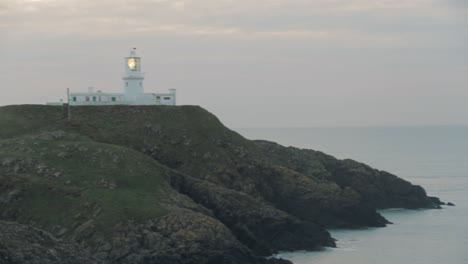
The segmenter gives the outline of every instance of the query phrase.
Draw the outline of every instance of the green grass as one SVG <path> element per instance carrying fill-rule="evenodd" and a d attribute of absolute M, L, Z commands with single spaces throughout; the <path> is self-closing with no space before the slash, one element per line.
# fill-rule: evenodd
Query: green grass
<path fill-rule="evenodd" d="M 40 129 L 48 126 L 51 124 L 63 119 L 63 112 L 61 107 L 48 107 L 36 105 L 18 105 L 16 106 L 8 106 L 0 107 L 0 138 L 8 138 L 30 133 L 35 133 Z"/>
<path fill-rule="evenodd" d="M 20 214 L 20 219 L 23 223 L 32 220 L 38 225 L 45 228 L 50 229 L 54 226 L 58 225 L 67 227 L 71 226 L 74 220 L 72 216 L 80 210 L 79 205 L 74 197 L 70 197 L 66 189 L 58 188 L 53 185 L 40 181 L 31 181 L 25 186 L 27 191 L 21 201 L 16 201 L 14 206 L 23 210 L 23 214 Z"/>
<path fill-rule="evenodd" d="M 125 220 L 132 219 L 141 222 L 147 219 L 157 218 L 164 215 L 167 211 L 157 202 L 161 199 L 160 194 L 148 192 L 136 192 L 131 189 L 108 190 L 104 189 L 87 189 L 84 194 L 92 200 L 99 201 L 99 204 L 104 208 L 103 212 L 99 217 L 100 223 L 104 226 L 114 223 L 117 220 Z"/>
<path fill-rule="evenodd" d="M 115 224 L 121 221 L 133 220 L 140 221 L 163 216 L 167 211 L 160 202 L 168 183 L 164 180 L 168 170 L 149 157 L 130 149 L 109 144 L 97 143 L 85 137 L 73 134 L 66 134 L 62 137 L 53 139 L 46 137 L 47 133 L 40 135 L 29 135 L 0 141 L 0 162 L 9 159 L 31 159 L 35 165 L 31 166 L 22 166 L 22 173 L 13 173 L 11 168 L 0 167 L 0 175 L 4 175 L 1 179 L 6 186 L 14 186 L 23 190 L 22 198 L 9 205 L 20 210 L 18 217 L 22 222 L 33 222 L 41 228 L 50 229 L 56 225 L 72 228 L 73 223 L 79 220 L 75 215 L 80 215 L 86 218 L 93 218 L 99 229 L 105 233 Z M 39 173 L 36 164 L 43 164 L 49 169 L 50 173 Z M 96 218 L 92 215 L 100 207 L 100 212 Z M 61 172 L 59 177 L 54 176 L 54 172 Z"/>

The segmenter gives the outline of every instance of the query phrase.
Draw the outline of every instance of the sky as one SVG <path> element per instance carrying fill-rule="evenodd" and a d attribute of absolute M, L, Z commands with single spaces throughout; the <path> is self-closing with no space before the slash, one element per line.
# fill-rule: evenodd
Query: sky
<path fill-rule="evenodd" d="M 385 126 L 468 125 L 468 0 L 100 0 L 0 0 L 0 105 L 21 104 L 39 104 L 64 98 L 67 87 L 74 91 L 87 91 L 88 85 L 107 92 L 123 91 L 124 58 L 133 46 L 142 58 L 146 92 L 163 92 L 170 88 L 177 88 L 178 104 L 200 105 L 219 117 L 229 127 Z"/>

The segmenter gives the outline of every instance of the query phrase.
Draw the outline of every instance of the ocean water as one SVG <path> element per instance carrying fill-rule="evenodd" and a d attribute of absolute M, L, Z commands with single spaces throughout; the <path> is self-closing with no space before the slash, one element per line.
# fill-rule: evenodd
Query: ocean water
<path fill-rule="evenodd" d="M 468 127 L 408 127 L 386 128 L 337 128 L 240 128 L 235 130 L 249 139 L 264 139 L 274 141 L 283 145 L 320 150 L 339 158 L 351 158 L 365 163 L 373 167 L 393 173 L 413 183 L 421 185 L 425 188 L 429 195 L 436 196 L 447 202 L 453 202 L 457 207 L 444 206 L 442 210 L 414 210 L 392 209 L 380 212 L 394 224 L 384 228 L 373 228 L 357 230 L 330 230 L 333 237 L 337 239 L 337 248 L 328 248 L 319 252 L 281 252 L 278 256 L 292 261 L 296 264 L 439 264 L 468 264 Z"/>

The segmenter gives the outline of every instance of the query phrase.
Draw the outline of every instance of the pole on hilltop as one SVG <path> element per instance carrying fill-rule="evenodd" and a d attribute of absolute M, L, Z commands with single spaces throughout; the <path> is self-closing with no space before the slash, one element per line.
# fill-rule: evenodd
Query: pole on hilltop
<path fill-rule="evenodd" d="M 71 89 L 67 88 L 67 121 L 70 122 L 71 120 L 71 114 L 70 99 L 70 90 Z"/>

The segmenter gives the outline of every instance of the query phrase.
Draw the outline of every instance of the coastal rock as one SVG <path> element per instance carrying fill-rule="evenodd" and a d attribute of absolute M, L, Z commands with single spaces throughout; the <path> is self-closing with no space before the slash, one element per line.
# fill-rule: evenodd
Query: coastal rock
<path fill-rule="evenodd" d="M 104 255 L 111 263 L 130 264 L 160 263 L 169 264 L 183 264 L 194 263 L 207 264 L 214 263 L 239 264 L 243 263 L 254 264 L 261 263 L 261 259 L 256 257 L 232 235 L 229 229 L 215 219 L 205 215 L 187 210 L 176 210 L 161 218 L 152 220 L 142 224 L 122 224 L 114 230 L 111 246 L 107 244 L 102 245 L 95 253 L 108 252 Z"/>
<path fill-rule="evenodd" d="M 263 153 L 273 162 L 301 173 L 309 177 L 335 183 L 342 188 L 350 188 L 355 191 L 361 196 L 362 204 L 375 208 L 383 209 L 386 208 L 406 208 L 410 209 L 421 208 L 440 208 L 441 201 L 436 198 L 428 197 L 424 189 L 420 186 L 414 185 L 398 177 L 387 172 L 374 169 L 364 164 L 349 159 L 339 160 L 333 157 L 318 151 L 288 147 L 284 147 L 273 142 L 263 141 L 256 141 L 257 146 L 262 149 Z"/>
<path fill-rule="evenodd" d="M 186 175 L 178 174 L 174 174 L 171 179 L 173 186 L 182 193 L 186 194 L 196 202 L 212 210 L 214 216 L 231 229 L 234 235 L 245 245 L 258 254 L 268 256 L 279 251 L 298 250 L 315 250 L 325 246 L 336 246 L 329 233 L 321 226 L 312 222 L 303 221 L 262 201 L 240 192 L 221 187 L 205 181 L 196 179 Z"/>
<path fill-rule="evenodd" d="M 258 164 L 255 166 L 240 169 L 241 173 L 257 179 L 256 189 L 261 193 L 262 197 L 273 204 L 278 208 L 304 220 L 317 223 L 323 226 L 332 227 L 349 228 L 367 226 L 381 227 L 386 225 L 388 221 L 376 212 L 374 208 L 363 203 L 361 194 L 350 188 L 342 188 L 335 183 L 330 181 L 319 180 L 313 177 L 309 177 L 303 174 L 281 166 L 273 166 L 266 164 Z"/>
<path fill-rule="evenodd" d="M 102 264 L 102 262 L 92 257 L 89 253 L 76 243 L 68 242 L 60 240 L 54 237 L 50 233 L 28 226 L 19 224 L 14 222 L 0 221 L 0 263 L 11 264 L 98 264 Z"/>

